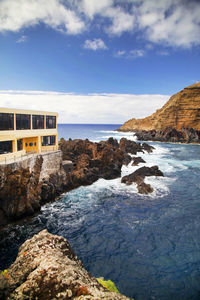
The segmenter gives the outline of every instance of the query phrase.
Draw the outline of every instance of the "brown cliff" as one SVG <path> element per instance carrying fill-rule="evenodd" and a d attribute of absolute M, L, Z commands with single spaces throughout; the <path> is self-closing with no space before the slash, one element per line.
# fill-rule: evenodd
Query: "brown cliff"
<path fill-rule="evenodd" d="M 34 213 L 36 211 L 40 209 L 41 205 L 48 201 L 53 200 L 66 189 L 67 181 L 66 175 L 62 166 L 62 154 L 60 150 L 40 155 L 35 155 L 22 159 L 21 161 L 0 165 L 0 227 L 7 224 L 12 221 Z"/>
<path fill-rule="evenodd" d="M 180 130 L 183 128 L 192 128 L 196 130 L 200 130 L 200 83 L 198 82 L 185 88 L 181 91 L 171 97 L 165 105 L 150 116 L 142 119 L 132 119 L 126 122 L 120 127 L 119 131 L 127 131 L 148 130 L 152 130 L 161 131 L 167 128 L 175 128 L 176 130 Z"/>

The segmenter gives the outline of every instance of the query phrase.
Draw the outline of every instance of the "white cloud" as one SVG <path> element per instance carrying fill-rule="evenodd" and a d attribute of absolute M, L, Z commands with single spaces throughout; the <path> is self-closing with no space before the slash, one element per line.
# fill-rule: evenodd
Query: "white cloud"
<path fill-rule="evenodd" d="M 134 33 L 139 33 L 141 37 L 152 43 L 168 45 L 167 46 L 188 48 L 194 45 L 200 45 L 200 5 L 198 0 L 159 0 L 102 0 L 15 0 L 0 0 L 0 32 L 12 31 L 17 32 L 25 28 L 38 25 L 42 23 L 56 30 L 62 31 L 68 34 L 81 34 L 87 29 L 88 31 L 97 27 L 110 35 L 119 36 L 125 32 Z"/>
<path fill-rule="evenodd" d="M 106 26 L 106 32 L 112 35 L 120 35 L 124 32 L 128 32 L 127 31 L 131 32 L 133 30 L 135 23 L 135 16 L 128 13 L 123 10 L 123 9 L 119 7 L 115 7 L 113 8 L 109 8 L 104 12 L 104 16 L 108 17 L 111 21 L 112 24 L 110 26 Z"/>
<path fill-rule="evenodd" d="M 15 42 L 19 43 L 23 43 L 26 42 L 28 38 L 26 37 L 28 36 L 23 35 Z"/>
<path fill-rule="evenodd" d="M 191 0 L 190 2 L 181 0 L 172 1 L 174 0 L 162 1 L 152 0 L 150 1 L 139 1 L 140 5 L 137 10 L 138 18 L 137 18 L 140 28 L 145 30 L 147 39 L 152 42 L 159 43 L 165 43 L 171 46 L 185 47 L 185 48 L 200 44 L 200 6 L 198 2 Z"/>
<path fill-rule="evenodd" d="M 129 53 L 129 57 L 131 58 L 135 58 L 142 57 L 145 55 L 145 51 L 141 49 L 133 49 L 135 50 L 131 50 Z"/>
<path fill-rule="evenodd" d="M 144 56 L 145 56 L 146 52 L 145 50 L 141 49 L 134 49 L 129 51 L 121 50 L 117 51 L 117 54 L 116 52 L 115 57 L 119 57 L 127 59 L 133 59 L 140 58 Z"/>
<path fill-rule="evenodd" d="M 158 54 L 164 56 L 168 56 L 169 54 L 169 52 L 164 50 L 163 51 L 159 51 Z"/>
<path fill-rule="evenodd" d="M 61 30 L 69 34 L 76 34 L 81 33 L 85 29 L 85 25 L 83 21 L 77 16 L 76 12 L 69 9 L 65 6 L 58 0 L 48 0 L 48 2 L 45 0 L 2 0 L 0 3 L 0 32 L 11 31 L 17 32 L 23 28 L 37 25 L 41 22 L 57 30 Z"/>
<path fill-rule="evenodd" d="M 112 0 L 81 0 L 83 1 L 77 0 L 76 1 L 77 8 L 87 16 L 92 19 L 97 14 L 103 14 L 107 8 L 113 7 L 112 6 L 114 1 Z"/>
<path fill-rule="evenodd" d="M 102 49 L 105 50 L 107 49 L 107 47 L 103 41 L 104 40 L 99 39 L 95 39 L 93 40 L 86 40 L 83 46 L 84 48 L 94 50 L 94 51 Z"/>
<path fill-rule="evenodd" d="M 121 94 L 91 94 L 85 95 L 54 92 L 30 91 L 0 91 L 0 107 L 27 109 L 50 111 L 57 111 L 59 115 L 58 123 L 96 123 L 107 124 L 112 123 L 119 124 L 124 122 L 131 118 L 141 118 L 151 114 L 157 109 L 161 107 L 168 100 L 169 96 L 163 95 L 143 95 Z"/>
<path fill-rule="evenodd" d="M 121 50 L 117 51 L 117 52 L 115 56 L 119 57 L 123 57 L 126 53 L 126 51 L 124 50 Z"/>

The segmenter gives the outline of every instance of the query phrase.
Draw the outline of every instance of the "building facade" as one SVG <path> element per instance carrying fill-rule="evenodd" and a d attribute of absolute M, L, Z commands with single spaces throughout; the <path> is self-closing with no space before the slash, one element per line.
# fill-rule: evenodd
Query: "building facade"
<path fill-rule="evenodd" d="M 0 108 L 0 161 L 12 158 L 13 157 L 17 158 L 28 153 L 40 153 L 46 151 L 51 151 L 58 150 L 57 118 L 58 114 L 54 112 L 33 111 L 29 110 L 10 109 L 4 108 Z"/>

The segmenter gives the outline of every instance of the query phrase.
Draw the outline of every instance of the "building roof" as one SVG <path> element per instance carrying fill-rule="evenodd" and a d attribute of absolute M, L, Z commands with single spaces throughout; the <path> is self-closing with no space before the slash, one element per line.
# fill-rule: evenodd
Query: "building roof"
<path fill-rule="evenodd" d="M 11 108 L 1 108 L 0 106 L 0 113 L 15 113 L 22 114 L 43 115 L 49 115 L 58 116 L 58 113 L 56 112 L 49 112 L 45 111 L 33 110 L 17 109 Z"/>

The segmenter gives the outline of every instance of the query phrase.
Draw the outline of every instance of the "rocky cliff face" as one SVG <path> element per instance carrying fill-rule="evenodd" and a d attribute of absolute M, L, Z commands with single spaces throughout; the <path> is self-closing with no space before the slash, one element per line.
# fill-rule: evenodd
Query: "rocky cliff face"
<path fill-rule="evenodd" d="M 196 83 L 183 89 L 183 90 L 172 96 L 164 106 L 160 109 L 150 116 L 143 119 L 132 119 L 123 124 L 120 128 L 121 131 L 152 130 L 161 131 L 167 128 L 167 127 L 174 128 L 177 130 L 181 130 L 183 128 L 192 128 L 196 130 L 200 130 L 200 83 Z"/>
<path fill-rule="evenodd" d="M 43 203 L 55 199 L 64 189 L 67 183 L 66 173 L 64 171 L 62 167 L 62 155 L 61 151 L 58 151 L 47 154 L 35 156 L 16 162 L 9 164 L 0 166 L 0 226 L 8 223 L 11 221 L 26 215 L 32 214 L 39 209 Z"/>
<path fill-rule="evenodd" d="M 67 240 L 62 237 L 53 235 L 44 230 L 31 239 L 26 241 L 20 248 L 16 260 L 7 271 L 0 274 L 0 299 L 37 299 L 41 300 L 54 299 L 91 299 L 95 300 L 99 299 L 112 300 L 128 300 L 129 298 L 115 292 L 111 292 L 106 289 L 93 277 L 85 270 L 81 262 L 74 253 Z"/>

